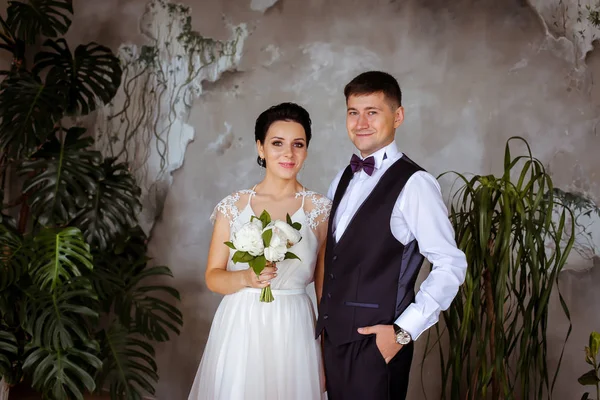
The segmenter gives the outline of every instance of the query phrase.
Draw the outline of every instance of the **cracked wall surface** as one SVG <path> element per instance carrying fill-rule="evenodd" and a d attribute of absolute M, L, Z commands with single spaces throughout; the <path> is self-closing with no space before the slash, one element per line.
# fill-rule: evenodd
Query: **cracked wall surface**
<path fill-rule="evenodd" d="M 96 146 L 104 154 L 128 162 L 142 188 L 141 200 L 143 207 L 139 220 L 143 229 L 149 233 L 157 216 L 161 213 L 168 190 L 172 182 L 172 172 L 182 166 L 187 145 L 195 137 L 195 128 L 186 122 L 194 100 L 203 93 L 202 81 L 214 82 L 226 71 L 234 69 L 239 61 L 247 34 L 246 25 L 230 26 L 232 39 L 223 41 L 205 37 L 192 29 L 189 6 L 158 0 L 153 0 L 148 3 L 140 21 L 140 30 L 146 39 L 143 45 L 125 44 L 120 47 L 118 53 L 124 72 L 122 85 L 115 99 L 99 111 L 95 126 Z"/>
<path fill-rule="evenodd" d="M 169 265 L 175 273 L 174 283 L 181 292 L 185 324 L 181 336 L 157 347 L 161 378 L 157 399 L 185 399 L 201 357 L 214 312 L 221 297 L 205 289 L 204 273 L 211 228 L 208 218 L 218 200 L 235 190 L 250 187 L 261 179 L 262 171 L 255 163 L 254 120 L 265 108 L 283 101 L 295 101 L 305 106 L 311 114 L 314 134 L 301 180 L 308 188 L 324 193 L 336 172 L 348 162 L 353 149 L 345 133 L 343 86 L 355 75 L 367 69 L 382 69 L 394 74 L 402 85 L 406 118 L 397 135 L 398 147 L 434 175 L 449 170 L 479 173 L 499 173 L 506 139 L 516 134 L 527 138 L 536 156 L 548 166 L 557 185 L 566 191 L 582 193 L 596 201 L 600 199 L 598 123 L 600 119 L 600 57 L 591 48 L 595 32 L 587 31 L 580 41 L 575 33 L 586 23 L 571 20 L 558 31 L 552 21 L 553 10 L 560 6 L 571 19 L 576 1 L 565 2 L 560 0 L 522 2 L 414 0 L 374 0 L 367 2 L 352 0 L 187 0 L 190 29 L 201 36 L 227 44 L 236 38 L 235 27 L 243 27 L 243 47 L 186 86 L 180 81 L 164 89 L 170 94 L 178 87 L 189 88 L 188 98 L 177 109 L 174 128 L 168 130 L 170 156 L 164 176 L 147 128 L 131 144 L 130 154 L 145 153 L 139 167 L 161 183 L 161 200 L 146 210 L 146 228 L 153 226 L 150 250 L 157 263 Z M 172 55 L 189 56 L 182 48 L 167 50 L 163 39 L 170 20 L 177 29 L 177 17 L 147 15 L 147 0 L 107 0 L 95 3 L 75 0 L 76 19 L 68 36 L 71 44 L 96 40 L 120 51 L 124 60 L 138 60 L 147 45 L 159 47 L 158 65 L 165 69 L 180 66 L 182 79 L 204 63 L 197 59 L 190 68 Z M 576 379 L 588 369 L 581 355 L 590 331 L 600 325 L 597 307 L 600 301 L 597 252 L 600 235 L 597 223 L 591 225 L 591 253 L 574 254 L 560 280 L 564 298 L 571 309 L 573 331 L 566 348 L 554 398 L 579 398 L 584 391 Z M 440 390 L 438 359 L 431 355 L 420 372 L 424 344 L 421 340 L 416 347 L 408 399 L 422 399 L 421 378 L 429 398 L 436 398 Z M 556 365 L 568 326 L 556 297 L 551 300 L 549 366 Z M 108 130 L 108 116 L 124 104 L 122 95 L 99 117 L 98 136 Z M 166 124 L 168 104 L 152 103 L 160 125 Z M 114 128 L 115 136 L 122 141 L 124 131 Z M 441 181 L 446 195 L 451 183 Z M 107 151 L 108 143 L 101 139 L 101 146 Z M 131 67 L 138 72 L 143 63 Z M 162 210 L 156 223 L 152 217 Z M 130 111 L 139 114 L 139 106 Z"/>

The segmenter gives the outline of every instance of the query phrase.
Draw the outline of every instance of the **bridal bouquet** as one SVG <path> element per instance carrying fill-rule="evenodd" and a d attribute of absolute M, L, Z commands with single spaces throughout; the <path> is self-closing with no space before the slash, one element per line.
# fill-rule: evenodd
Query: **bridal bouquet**
<path fill-rule="evenodd" d="M 232 240 L 224 243 L 235 251 L 231 260 L 235 263 L 248 263 L 258 277 L 267 264 L 273 265 L 286 259 L 299 259 L 299 257 L 287 250 L 302 239 L 300 232 L 301 224 L 297 222 L 293 223 L 288 213 L 286 221 L 278 220 L 272 221 L 268 212 L 264 210 L 259 217 L 254 216 L 236 232 L 232 236 Z M 272 302 L 274 299 L 270 285 L 262 289 L 260 297 L 260 302 Z"/>

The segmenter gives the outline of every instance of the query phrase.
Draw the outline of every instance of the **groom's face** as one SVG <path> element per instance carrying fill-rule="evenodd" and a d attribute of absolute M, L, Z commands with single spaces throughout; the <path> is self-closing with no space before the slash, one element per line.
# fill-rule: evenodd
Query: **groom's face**
<path fill-rule="evenodd" d="M 350 138 L 363 157 L 366 157 L 389 144 L 394 140 L 396 128 L 402 123 L 404 116 L 403 108 L 395 104 L 391 101 L 381 92 L 371 93 L 373 94 L 361 95 L 352 95 L 347 98 L 347 109 L 346 122 L 348 134 Z"/>

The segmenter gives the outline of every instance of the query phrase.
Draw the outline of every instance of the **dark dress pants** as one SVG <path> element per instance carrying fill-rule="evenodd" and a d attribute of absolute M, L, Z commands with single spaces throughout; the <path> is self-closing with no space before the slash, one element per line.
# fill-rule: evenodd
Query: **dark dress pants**
<path fill-rule="evenodd" d="M 374 335 L 365 336 L 366 339 L 337 346 L 333 345 L 324 330 L 324 360 L 328 400 L 405 400 L 408 388 L 410 368 L 413 356 L 414 346 L 413 341 L 403 347 L 387 365 L 376 344 Z"/>

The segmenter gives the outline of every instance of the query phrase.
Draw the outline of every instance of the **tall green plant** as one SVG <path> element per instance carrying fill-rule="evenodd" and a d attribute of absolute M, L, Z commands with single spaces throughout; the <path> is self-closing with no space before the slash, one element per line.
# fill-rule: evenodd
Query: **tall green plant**
<path fill-rule="evenodd" d="M 539 160 L 533 157 L 528 143 L 523 138 L 513 137 L 506 142 L 503 173 L 500 177 L 476 175 L 469 179 L 462 174 L 451 172 L 457 176 L 462 185 L 453 197 L 450 214 L 458 245 L 466 254 L 468 265 L 465 281 L 451 306 L 443 314 L 449 346 L 446 351 L 442 340 L 438 341 L 444 394 L 442 398 L 461 399 L 491 399 L 542 398 L 545 392 L 550 398 L 562 356 L 553 378 L 547 364 L 547 344 L 548 306 L 551 294 L 573 245 L 574 227 L 566 222 L 570 211 L 555 202 L 552 180 Z M 527 154 L 513 157 L 509 147 L 514 140 L 526 144 Z M 560 302 L 566 316 L 570 319 L 568 309 L 559 291 Z M 440 329 L 436 328 L 440 338 Z"/>
<path fill-rule="evenodd" d="M 65 117 L 86 115 L 113 98 L 121 81 L 122 71 L 119 62 L 110 49 L 93 42 L 77 46 L 72 53 L 65 39 L 56 37 L 68 31 L 73 11 L 71 0 L 9 1 L 6 20 L 0 19 L 0 49 L 9 52 L 13 60 L 10 70 L 1 72 L 7 77 L 0 83 L 0 317 L 0 377 L 11 384 L 26 382 L 49 399 L 83 399 L 83 393 L 109 389 L 113 399 L 140 399 L 144 393 L 153 394 L 158 377 L 152 342 L 169 340 L 173 333 L 178 334 L 182 321 L 181 312 L 168 301 L 180 299 L 177 290 L 157 282 L 173 276 L 167 266 L 151 266 L 147 257 L 147 238 L 137 225 L 140 190 L 127 166 L 113 158 L 105 158 L 93 148 L 94 142 L 81 127 L 67 126 Z M 37 45 L 41 35 L 46 38 L 39 52 L 28 60 L 25 56 L 28 45 Z M 5 199 L 6 188 L 20 195 L 12 203 Z M 22 187 L 7 187 L 7 182 L 20 182 Z"/>

